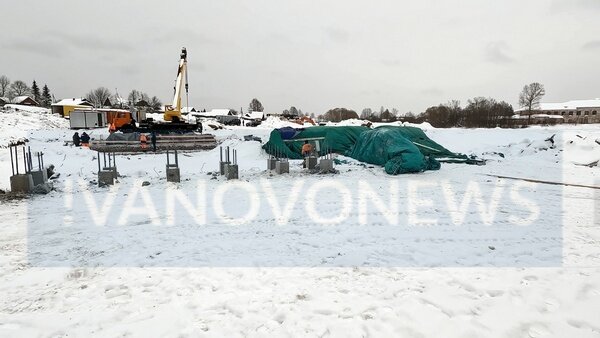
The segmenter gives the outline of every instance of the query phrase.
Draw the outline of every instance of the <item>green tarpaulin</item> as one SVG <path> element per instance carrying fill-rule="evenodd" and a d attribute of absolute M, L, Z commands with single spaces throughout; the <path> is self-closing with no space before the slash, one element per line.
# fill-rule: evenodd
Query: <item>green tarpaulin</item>
<path fill-rule="evenodd" d="M 303 129 L 284 128 L 273 130 L 270 135 L 270 139 L 263 147 L 269 154 L 294 159 L 302 159 L 301 149 L 306 139 L 313 143 L 319 142 L 319 155 L 331 152 L 341 154 L 366 163 L 384 166 L 387 173 L 392 175 L 430 170 L 436 170 L 440 168 L 440 161 L 465 162 L 469 164 L 470 160 L 466 155 L 458 154 L 452 152 L 428 138 L 420 128 L 412 127 L 384 126 L 372 129 L 360 126 L 334 127 L 322 126 Z"/>

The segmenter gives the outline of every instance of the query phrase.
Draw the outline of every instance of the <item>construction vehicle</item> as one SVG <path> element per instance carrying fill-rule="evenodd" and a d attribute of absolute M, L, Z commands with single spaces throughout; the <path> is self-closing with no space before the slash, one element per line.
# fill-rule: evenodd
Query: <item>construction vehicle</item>
<path fill-rule="evenodd" d="M 183 87 L 185 78 L 185 83 L 186 97 L 189 91 L 187 75 L 187 51 L 185 47 L 183 47 L 181 52 L 180 59 L 176 81 L 175 90 L 173 101 L 171 105 L 165 105 L 164 120 L 167 121 L 174 121 L 176 122 L 181 121 L 182 114 L 181 113 L 182 106 L 181 103 L 181 94 Z"/>
<path fill-rule="evenodd" d="M 131 118 L 116 119 L 115 124 L 110 127 L 112 131 L 120 130 L 124 132 L 130 132 L 134 131 L 143 132 L 147 132 L 154 131 L 158 133 L 168 133 L 173 132 L 178 133 L 195 131 L 198 127 L 196 123 L 187 123 L 183 121 L 181 111 L 182 109 L 181 98 L 185 86 L 185 92 L 187 97 L 189 89 L 187 77 L 187 51 L 184 46 L 181 51 L 179 64 L 177 73 L 176 82 L 172 104 L 165 106 L 165 111 L 163 117 L 164 121 L 154 121 L 151 117 L 140 121 L 137 126 L 132 122 Z"/>

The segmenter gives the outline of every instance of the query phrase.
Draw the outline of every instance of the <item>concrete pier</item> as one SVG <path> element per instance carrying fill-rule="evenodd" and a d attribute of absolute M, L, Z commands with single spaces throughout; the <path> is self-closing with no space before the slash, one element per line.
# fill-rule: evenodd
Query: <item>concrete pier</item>
<path fill-rule="evenodd" d="M 287 161 L 276 161 L 276 166 L 275 170 L 277 174 L 289 173 L 289 162 Z"/>
<path fill-rule="evenodd" d="M 318 160 L 316 156 L 309 156 L 304 159 L 304 168 L 306 168 L 310 170 L 315 169 L 315 168 L 317 164 L 317 160 Z"/>
<path fill-rule="evenodd" d="M 168 165 L 167 164 L 166 170 L 167 182 L 172 182 L 179 183 L 180 181 L 180 169 L 177 167 L 171 167 Z"/>
<path fill-rule="evenodd" d="M 18 174 L 10 177 L 10 184 L 12 192 L 21 193 L 27 193 L 31 192 L 35 185 L 31 174 Z"/>
<path fill-rule="evenodd" d="M 111 170 L 102 170 L 98 172 L 98 186 L 101 187 L 109 185 L 114 185 L 115 181 L 115 171 Z"/>
<path fill-rule="evenodd" d="M 319 162 L 319 168 L 321 172 L 326 172 L 333 171 L 334 167 L 333 166 L 333 159 L 321 159 Z"/>
<path fill-rule="evenodd" d="M 47 172 L 44 168 L 43 170 L 31 171 L 30 173 L 32 177 L 34 186 L 35 186 L 46 183 L 48 180 Z"/>
<path fill-rule="evenodd" d="M 225 175 L 228 180 L 234 179 L 238 179 L 239 169 L 237 164 L 229 164 L 225 166 Z"/>

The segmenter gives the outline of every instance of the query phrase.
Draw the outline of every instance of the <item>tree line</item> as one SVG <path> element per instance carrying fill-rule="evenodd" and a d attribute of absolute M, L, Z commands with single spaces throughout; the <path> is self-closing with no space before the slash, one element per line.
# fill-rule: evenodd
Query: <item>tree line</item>
<path fill-rule="evenodd" d="M 322 120 L 336 122 L 348 119 L 357 118 L 374 122 L 390 122 L 399 121 L 415 123 L 429 122 L 432 126 L 441 128 L 454 127 L 479 128 L 508 127 L 524 122 L 512 118 L 515 112 L 512 106 L 507 102 L 485 97 L 475 97 L 468 100 L 466 106 L 462 107 L 460 101 L 454 100 L 427 108 L 424 112 L 417 115 L 410 112 L 401 115 L 396 108 L 389 109 L 382 107 L 377 111 L 370 108 L 364 108 L 359 116 L 355 111 L 345 108 L 333 108 L 320 116 Z M 541 98 L 545 95 L 545 90 L 542 84 L 535 82 L 524 86 L 519 95 L 519 106 L 524 109 L 527 119 L 527 124 L 531 124 L 531 116 L 539 110 Z"/>
<path fill-rule="evenodd" d="M 12 101 L 15 97 L 24 96 L 28 96 L 34 99 L 41 107 L 49 107 L 52 103 L 52 96 L 48 87 L 45 83 L 41 89 L 41 91 L 35 79 L 30 88 L 24 81 L 18 80 L 12 82 L 6 75 L 0 75 L 0 97 L 5 97 Z"/>
<path fill-rule="evenodd" d="M 104 87 L 98 87 L 98 88 L 91 90 L 85 95 L 85 99 L 89 102 L 96 108 L 108 107 L 111 108 L 132 109 L 138 106 L 149 108 L 150 112 L 161 112 L 163 104 L 157 96 L 150 97 L 147 93 L 134 89 L 129 93 L 126 100 L 121 97 L 118 93 L 113 93 L 108 89 Z"/>

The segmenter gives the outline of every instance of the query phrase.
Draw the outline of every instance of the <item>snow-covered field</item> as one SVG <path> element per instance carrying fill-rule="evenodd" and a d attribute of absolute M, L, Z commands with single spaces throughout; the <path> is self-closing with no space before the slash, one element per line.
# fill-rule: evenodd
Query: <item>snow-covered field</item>
<path fill-rule="evenodd" d="M 28 138 L 33 151 L 44 151 L 46 164 L 54 164 L 60 176 L 52 193 L 21 200 L 0 201 L 0 336 L 216 336 L 309 336 L 362 337 L 366 336 L 535 337 L 555 336 L 598 337 L 600 329 L 597 312 L 600 302 L 600 189 L 544 184 L 488 176 L 497 175 L 600 187 L 600 167 L 580 166 L 600 159 L 600 128 L 596 125 L 537 127 L 522 129 L 438 129 L 422 125 L 428 136 L 453 151 L 476 155 L 489 161 L 485 167 L 443 163 L 440 170 L 391 178 L 382 169 L 339 156 L 338 175 L 309 175 L 293 160 L 289 176 L 275 176 L 265 171 L 267 156 L 256 141 L 242 141 L 250 133 L 266 141 L 272 128 L 286 125 L 272 119 L 257 128 L 235 127 L 212 131 L 223 145 L 238 149 L 240 180 L 232 183 L 208 174 L 218 170 L 219 150 L 180 154 L 181 184 L 165 182 L 165 154 L 118 155 L 119 183 L 109 189 L 95 186 L 97 164 L 91 151 L 63 145 L 73 135 L 66 121 L 45 112 L 0 112 L 0 146 L 20 137 Z M 10 157 L 7 148 L 0 148 L 0 189 L 9 189 Z M 107 130 L 92 130 L 91 137 L 106 137 Z M 555 147 L 545 140 L 555 134 Z"/>

